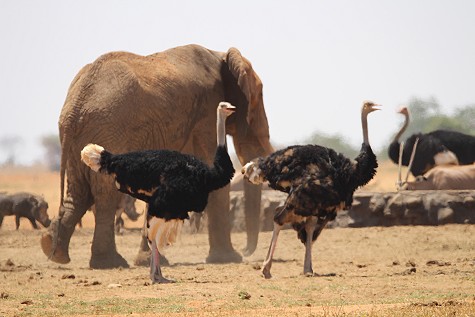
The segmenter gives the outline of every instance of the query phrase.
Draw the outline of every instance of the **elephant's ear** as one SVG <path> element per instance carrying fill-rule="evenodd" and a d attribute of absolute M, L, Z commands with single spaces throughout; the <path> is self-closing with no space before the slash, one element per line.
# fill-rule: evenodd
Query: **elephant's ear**
<path fill-rule="evenodd" d="M 230 48 L 226 55 L 226 62 L 231 73 L 236 79 L 239 87 L 246 98 L 248 102 L 247 122 L 255 132 L 263 128 L 257 128 L 258 125 L 264 125 L 267 127 L 262 131 L 268 131 L 267 119 L 265 113 L 262 97 L 262 84 L 258 76 L 254 71 L 250 62 L 242 56 L 239 50 L 235 48 Z"/>

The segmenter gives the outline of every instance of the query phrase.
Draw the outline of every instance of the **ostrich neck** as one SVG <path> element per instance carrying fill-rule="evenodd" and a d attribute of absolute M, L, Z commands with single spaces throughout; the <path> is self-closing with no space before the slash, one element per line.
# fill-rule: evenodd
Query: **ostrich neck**
<path fill-rule="evenodd" d="M 399 131 L 395 136 L 393 140 L 393 141 L 398 142 L 399 140 L 399 139 L 405 131 L 406 130 L 409 123 L 409 118 L 407 114 L 404 114 L 405 118 L 404 124 L 403 125 Z"/>
<path fill-rule="evenodd" d="M 369 145 L 368 128 L 367 117 L 368 113 L 364 112 L 363 112 L 361 116 L 362 127 L 363 133 L 363 143 Z"/>
<path fill-rule="evenodd" d="M 217 145 L 220 146 L 224 146 L 225 144 L 226 135 L 225 126 L 225 118 L 223 118 L 218 112 L 217 127 Z"/>

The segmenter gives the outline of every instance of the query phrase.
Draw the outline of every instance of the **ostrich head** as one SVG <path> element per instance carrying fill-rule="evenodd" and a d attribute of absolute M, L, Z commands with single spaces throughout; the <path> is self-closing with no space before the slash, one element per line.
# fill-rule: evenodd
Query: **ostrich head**
<path fill-rule="evenodd" d="M 232 114 L 233 114 L 236 109 L 236 107 L 232 105 L 228 102 L 220 102 L 217 109 L 218 116 L 223 119 L 225 119 L 231 115 Z"/>
<path fill-rule="evenodd" d="M 368 114 L 372 112 L 381 109 L 377 108 L 381 105 L 375 103 L 371 101 L 364 101 L 363 104 L 361 112 L 361 118 L 363 134 L 363 143 L 369 145 L 368 130 L 367 118 Z"/>
<path fill-rule="evenodd" d="M 217 142 L 218 146 L 224 146 L 226 142 L 226 133 L 225 124 L 226 118 L 230 116 L 235 111 L 236 107 L 232 105 L 228 102 L 220 102 L 217 108 Z"/>
<path fill-rule="evenodd" d="M 365 101 L 363 102 L 362 111 L 362 115 L 366 116 L 370 113 L 377 110 L 381 110 L 378 107 L 382 106 L 371 101 Z"/>
<path fill-rule="evenodd" d="M 249 162 L 243 166 L 241 172 L 244 176 L 245 179 L 247 179 L 253 184 L 257 185 L 263 183 L 263 178 L 261 174 L 261 170 L 259 168 L 257 163 L 257 159 L 256 159 Z"/>
<path fill-rule="evenodd" d="M 397 113 L 404 114 L 402 115 L 408 116 L 409 114 L 408 108 L 405 106 L 400 107 L 397 111 Z"/>

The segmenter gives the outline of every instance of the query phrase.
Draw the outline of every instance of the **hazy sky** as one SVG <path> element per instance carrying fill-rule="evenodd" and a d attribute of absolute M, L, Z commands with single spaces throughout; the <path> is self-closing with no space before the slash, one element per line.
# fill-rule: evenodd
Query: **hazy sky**
<path fill-rule="evenodd" d="M 43 149 L 40 144 L 41 135 L 57 134 L 57 121 L 70 83 L 81 67 L 108 51 L 123 50 L 146 55 L 181 45 L 196 43 L 214 50 L 226 51 L 231 46 L 237 47 L 251 62 L 264 83 L 264 98 L 272 141 L 279 144 L 291 144 L 307 138 L 316 130 L 331 134 L 339 133 L 358 147 L 362 140 L 359 112 L 362 100 L 369 99 L 382 104 L 385 109 L 369 116 L 369 136 L 374 149 L 380 150 L 402 122 L 394 110 L 414 96 L 425 98 L 433 96 L 443 105 L 444 112 L 450 113 L 457 107 L 475 102 L 475 1 L 405 0 L 258 1 L 176 1 L 101 1 L 1 0 L 0 5 L 0 110 L 0 139 L 8 135 L 21 137 L 23 141 L 16 154 L 19 163 L 29 163 L 43 158 Z M 0 162 L 5 161 L 6 153 L 0 147 Z"/>

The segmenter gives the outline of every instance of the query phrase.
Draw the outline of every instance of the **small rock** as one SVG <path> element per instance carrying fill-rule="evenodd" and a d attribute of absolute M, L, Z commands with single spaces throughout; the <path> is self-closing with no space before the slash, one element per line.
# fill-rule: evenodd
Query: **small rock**
<path fill-rule="evenodd" d="M 258 263 L 254 263 L 253 265 L 252 263 L 252 268 L 256 270 L 260 270 L 261 269 L 261 265 Z"/>
<path fill-rule="evenodd" d="M 403 275 L 410 275 L 414 273 L 416 273 L 416 269 L 417 268 L 413 267 L 409 269 L 404 271 L 402 274 Z"/>
<path fill-rule="evenodd" d="M 9 297 L 8 293 L 3 292 L 1 293 L 0 294 L 0 299 L 7 299 Z"/>
<path fill-rule="evenodd" d="M 251 296 L 248 292 L 244 291 L 240 291 L 238 295 L 240 299 L 244 300 L 248 300 L 252 297 Z"/>
<path fill-rule="evenodd" d="M 116 283 L 112 283 L 108 285 L 107 288 L 120 288 L 123 286 L 120 284 Z"/>
<path fill-rule="evenodd" d="M 32 305 L 33 303 L 33 301 L 31 300 L 26 300 L 22 302 L 21 303 L 21 304 L 28 305 Z"/>
<path fill-rule="evenodd" d="M 62 279 L 74 279 L 76 278 L 74 274 L 64 274 L 62 277 Z"/>
<path fill-rule="evenodd" d="M 11 259 L 7 259 L 5 263 L 6 266 L 15 266 L 15 265 Z"/>

